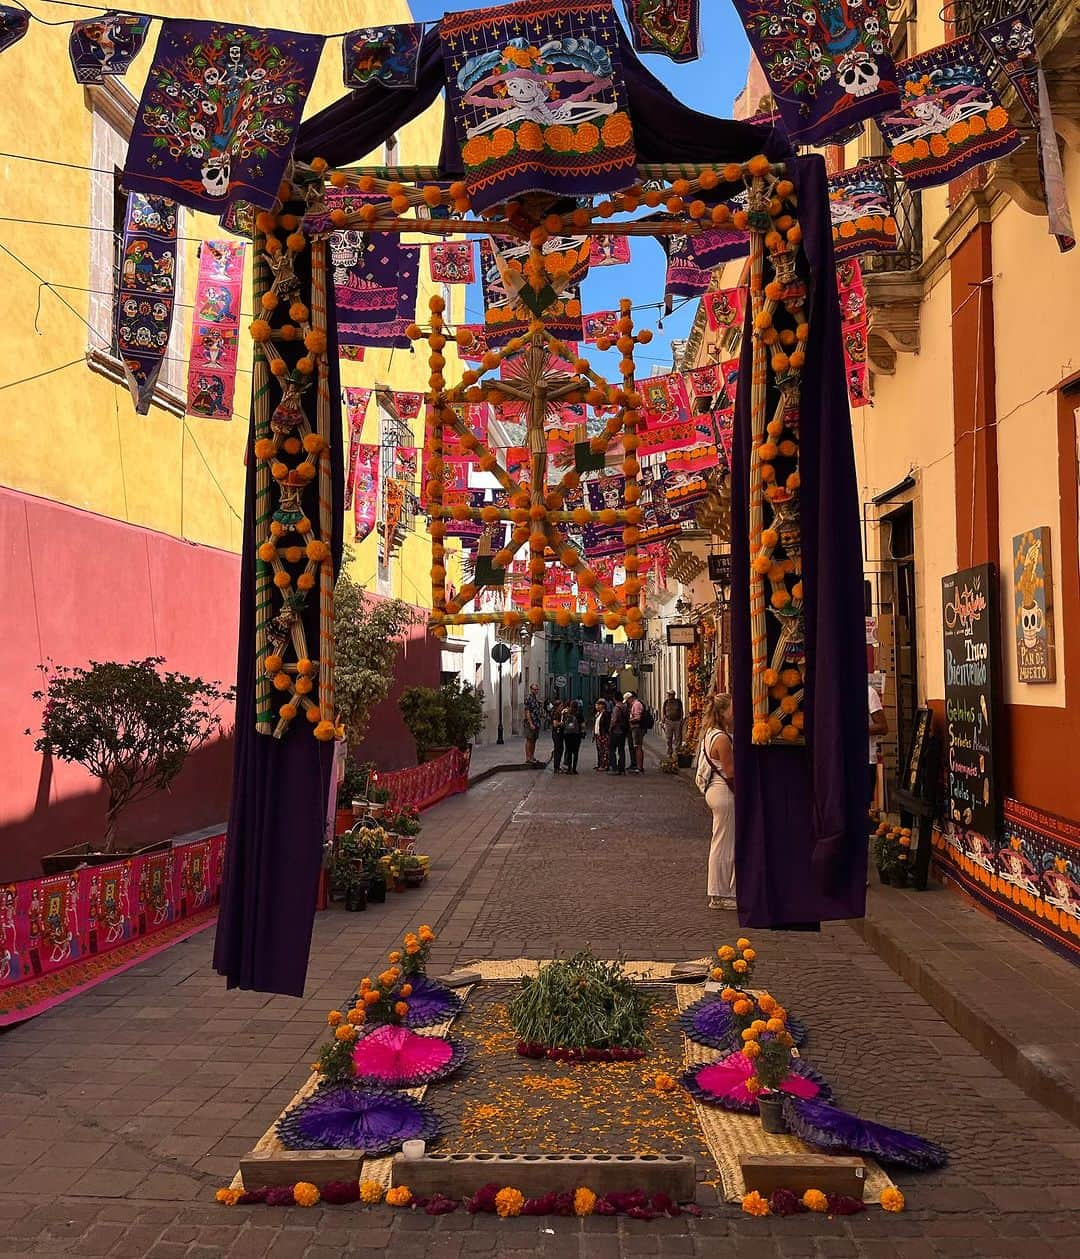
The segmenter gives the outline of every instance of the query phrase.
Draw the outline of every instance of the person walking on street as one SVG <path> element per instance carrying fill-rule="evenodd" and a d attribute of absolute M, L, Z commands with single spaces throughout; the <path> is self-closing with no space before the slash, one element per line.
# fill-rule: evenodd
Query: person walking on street
<path fill-rule="evenodd" d="M 564 716 L 567 706 L 559 700 L 554 706 L 551 716 L 551 725 L 553 744 L 553 773 L 557 774 L 561 772 L 561 766 L 564 748 L 563 725 Z"/>
<path fill-rule="evenodd" d="M 539 689 L 537 684 L 532 683 L 524 704 L 525 764 L 530 765 L 536 765 L 540 763 L 535 756 L 536 743 L 540 732 L 542 720 L 542 710 L 539 698 Z"/>
<path fill-rule="evenodd" d="M 712 831 L 708 862 L 707 891 L 709 909 L 736 910 L 734 763 L 732 734 L 733 728 L 733 710 L 731 697 L 725 694 L 709 697 L 703 715 L 703 730 L 695 781 L 703 794 L 712 814 Z"/>
<path fill-rule="evenodd" d="M 608 773 L 622 775 L 626 773 L 626 741 L 629 731 L 629 713 L 624 701 L 616 699 L 610 715 L 609 726 L 609 736 Z"/>
<path fill-rule="evenodd" d="M 868 683 L 869 741 L 869 760 L 867 786 L 868 790 L 867 803 L 868 812 L 873 806 L 877 788 L 878 761 L 879 751 L 879 738 L 888 733 L 888 723 L 881 698 L 876 689 Z"/>
<path fill-rule="evenodd" d="M 635 692 L 629 692 L 623 696 L 629 707 L 629 730 L 633 761 L 629 771 L 641 775 L 644 771 L 644 737 L 647 727 L 646 708 Z"/>
<path fill-rule="evenodd" d="M 598 699 L 595 704 L 593 718 L 593 738 L 596 750 L 595 772 L 607 771 L 608 766 L 610 715 L 607 705 L 603 699 Z"/>
<path fill-rule="evenodd" d="M 583 733 L 583 713 L 580 701 L 574 698 L 565 711 L 562 727 L 565 769 L 565 773 L 578 775 L 578 759 Z"/>
<path fill-rule="evenodd" d="M 661 714 L 667 741 L 667 754 L 669 758 L 675 755 L 681 743 L 684 717 L 683 703 L 677 696 L 675 690 L 669 690 L 666 695 Z"/>

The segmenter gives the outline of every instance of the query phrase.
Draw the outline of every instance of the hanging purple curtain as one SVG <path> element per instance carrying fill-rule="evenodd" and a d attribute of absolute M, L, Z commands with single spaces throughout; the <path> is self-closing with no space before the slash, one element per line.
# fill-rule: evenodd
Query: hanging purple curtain
<path fill-rule="evenodd" d="M 256 536 L 255 459 L 247 459 L 241 579 L 233 790 L 228 825 L 228 844 L 214 955 L 214 968 L 227 978 L 228 986 L 298 996 L 303 994 L 313 924 L 335 745 L 314 739 L 307 722 L 301 720 L 282 740 L 257 732 L 255 710 L 255 552 L 262 538 Z M 341 441 L 330 443 L 333 512 L 331 548 L 335 573 L 341 561 L 344 487 Z M 340 385 L 332 284 L 327 287 L 330 433 L 341 433 Z M 303 616 L 309 643 L 319 642 L 319 600 L 315 598 Z M 297 269 L 305 302 L 310 300 L 310 249 L 297 256 Z M 304 350 L 299 344 L 280 344 L 290 368 Z M 315 389 L 301 396 L 314 428 Z M 315 486 L 307 491 L 314 511 Z M 274 403 L 281 392 L 271 383 Z M 255 439 L 253 419 L 248 442 Z"/>
<path fill-rule="evenodd" d="M 746 927 L 812 928 L 821 921 L 864 915 L 867 844 L 865 769 L 868 724 L 862 562 L 857 488 L 844 374 L 840 321 L 824 161 L 818 156 L 797 159 L 789 166 L 797 189 L 804 246 L 811 276 L 810 339 L 802 381 L 800 445 L 802 552 L 806 646 L 806 747 L 754 746 L 750 736 L 752 723 L 748 521 L 750 389 L 737 391 L 732 483 L 732 526 L 734 574 L 732 602 L 736 791 L 736 862 L 740 924 Z M 752 338 L 744 336 L 741 375 L 751 378 Z"/>

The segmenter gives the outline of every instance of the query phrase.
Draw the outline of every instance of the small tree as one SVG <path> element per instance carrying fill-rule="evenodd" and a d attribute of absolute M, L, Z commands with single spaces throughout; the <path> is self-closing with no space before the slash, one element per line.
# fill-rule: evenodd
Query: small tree
<path fill-rule="evenodd" d="M 348 567 L 354 557 L 347 547 L 336 586 L 334 604 L 335 690 L 339 713 L 344 721 L 350 747 L 355 748 L 366 732 L 373 710 L 388 695 L 393 681 L 395 661 L 400 650 L 402 632 L 418 621 L 417 609 L 400 599 L 371 598 L 348 574 Z"/>
<path fill-rule="evenodd" d="M 103 851 L 112 851 L 118 815 L 131 803 L 170 785 L 190 753 L 207 743 L 221 727 L 220 705 L 234 698 L 234 690 L 178 673 L 162 672 L 163 657 L 152 657 L 127 663 L 91 662 L 87 668 L 42 666 L 48 680 L 44 689 L 34 692 L 34 698 L 43 702 L 40 736 L 36 740 L 35 749 L 67 762 L 80 764 L 104 784 L 108 793 Z"/>
<path fill-rule="evenodd" d="M 444 746 L 448 742 L 446 714 L 440 691 L 429 687 L 416 686 L 404 690 L 398 702 L 404 721 L 414 740 L 418 761 L 423 762 L 430 748 Z"/>
<path fill-rule="evenodd" d="M 484 716 L 482 692 L 472 685 L 456 678 L 444 684 L 440 689 L 445 716 L 447 741 L 455 747 L 464 748 L 477 736 L 483 727 Z"/>

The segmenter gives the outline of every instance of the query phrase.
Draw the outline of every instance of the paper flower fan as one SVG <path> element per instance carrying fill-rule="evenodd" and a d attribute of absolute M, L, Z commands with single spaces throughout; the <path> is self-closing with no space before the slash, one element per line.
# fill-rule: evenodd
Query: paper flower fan
<path fill-rule="evenodd" d="M 758 1107 L 754 1096 L 746 1090 L 746 1082 L 753 1074 L 753 1066 L 740 1050 L 714 1062 L 696 1065 L 685 1072 L 681 1080 L 684 1088 L 703 1104 L 746 1113 L 758 1113 Z M 828 1082 L 802 1059 L 792 1058 L 791 1073 L 780 1083 L 781 1092 L 801 1098 L 831 1099 L 832 1091 Z"/>
<path fill-rule="evenodd" d="M 711 1048 L 722 1050 L 733 1048 L 739 1041 L 739 1029 L 734 1022 L 728 1005 L 717 997 L 704 996 L 680 1014 L 678 1022 L 688 1039 Z M 787 1019 L 787 1027 L 796 1047 L 803 1047 L 808 1035 L 805 1024 L 789 1015 Z"/>
<path fill-rule="evenodd" d="M 460 1012 L 463 1003 L 461 997 L 455 992 L 425 975 L 418 975 L 408 980 L 412 987 L 412 994 L 407 998 L 408 1010 L 404 1025 L 414 1029 L 427 1027 L 451 1020 Z"/>
<path fill-rule="evenodd" d="M 410 1089 L 445 1078 L 460 1066 L 465 1056 L 464 1046 L 448 1038 L 421 1035 L 405 1027 L 385 1025 L 374 1029 L 360 1040 L 354 1049 L 353 1062 L 357 1083 L 397 1089 Z"/>
<path fill-rule="evenodd" d="M 783 1110 L 790 1131 L 806 1144 L 826 1149 L 840 1149 L 875 1158 L 880 1162 L 899 1165 L 917 1170 L 931 1170 L 945 1166 L 948 1156 L 944 1149 L 929 1141 L 903 1131 L 861 1119 L 826 1103 L 827 1099 L 784 1097 Z"/>
<path fill-rule="evenodd" d="M 281 1117 L 276 1125 L 279 1136 L 285 1148 L 296 1150 L 339 1149 L 362 1150 L 370 1157 L 381 1156 L 397 1151 L 405 1140 L 421 1138 L 429 1141 L 439 1134 L 441 1126 L 436 1113 L 424 1103 L 394 1091 L 345 1085 L 321 1089 Z"/>

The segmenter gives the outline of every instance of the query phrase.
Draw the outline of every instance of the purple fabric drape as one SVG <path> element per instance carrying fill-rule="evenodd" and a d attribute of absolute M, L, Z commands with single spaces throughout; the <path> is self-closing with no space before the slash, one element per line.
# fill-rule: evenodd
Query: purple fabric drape
<path fill-rule="evenodd" d="M 868 725 L 859 507 L 843 366 L 841 334 L 824 164 L 817 156 L 797 159 L 789 166 L 799 194 L 799 211 L 810 274 L 810 341 L 803 376 L 800 429 L 801 519 L 807 667 L 806 671 L 806 747 L 754 746 L 751 741 L 749 562 L 748 538 L 749 390 L 738 391 L 733 459 L 732 524 L 734 571 L 732 606 L 736 766 L 736 862 L 740 924 L 747 927 L 812 928 L 822 920 L 863 916 L 867 854 L 865 772 Z M 746 335 L 740 374 L 750 379 L 752 344 Z"/>
<path fill-rule="evenodd" d="M 307 722 L 301 719 L 280 741 L 255 730 L 255 550 L 263 538 L 256 537 L 255 458 L 247 459 L 241 586 L 233 789 L 228 827 L 228 842 L 214 957 L 214 968 L 227 978 L 228 986 L 298 996 L 303 993 L 315 908 L 327 805 L 333 770 L 334 744 L 316 741 Z M 331 547 L 335 573 L 341 561 L 343 510 L 343 460 L 340 440 L 330 442 L 333 513 Z M 341 434 L 340 385 L 332 286 L 327 286 L 330 433 Z M 319 643 L 319 600 L 311 599 L 304 619 L 309 644 Z M 305 294 L 310 294 L 309 250 L 298 255 L 297 269 Z M 302 346 L 282 342 L 281 348 L 290 368 L 303 351 Z M 303 394 L 303 404 L 314 422 L 315 389 Z M 313 485 L 304 494 L 315 518 L 317 490 Z M 276 384 L 271 384 L 272 401 L 280 397 Z M 254 421 L 248 442 L 254 440 Z"/>

